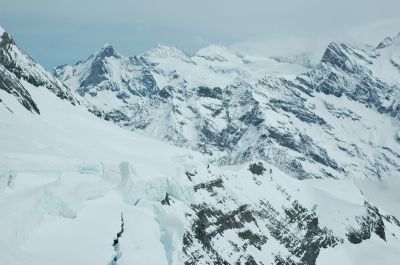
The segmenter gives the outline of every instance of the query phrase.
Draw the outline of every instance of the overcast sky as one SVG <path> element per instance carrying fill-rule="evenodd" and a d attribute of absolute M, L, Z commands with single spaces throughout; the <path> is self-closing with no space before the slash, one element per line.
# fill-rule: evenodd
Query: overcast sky
<path fill-rule="evenodd" d="M 394 35 L 400 32 L 400 0 L 242 0 L 107 0 L 31 0 L 0 0 L 0 24 L 15 38 L 19 45 L 41 64 L 50 69 L 57 65 L 74 63 L 87 57 L 106 43 L 110 43 L 124 55 L 132 55 L 140 53 L 160 43 L 176 46 L 190 52 L 213 43 L 249 50 L 249 52 L 275 55 L 320 48 L 330 41 L 344 41 L 354 43 L 367 43 L 374 44 L 386 36 Z"/>

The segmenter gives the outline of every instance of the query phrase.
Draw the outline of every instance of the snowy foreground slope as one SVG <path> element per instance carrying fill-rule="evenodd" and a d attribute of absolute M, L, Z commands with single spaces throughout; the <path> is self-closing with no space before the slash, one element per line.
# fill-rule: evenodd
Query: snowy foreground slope
<path fill-rule="evenodd" d="M 11 66 L 1 63 L 0 96 L 0 264 L 237 264 L 393 264 L 400 259 L 400 227 L 397 197 L 390 192 L 398 190 L 399 184 L 395 158 L 387 157 L 388 170 L 381 174 L 380 182 L 374 174 L 368 182 L 362 173 L 355 176 L 345 172 L 356 172 L 350 165 L 339 162 L 344 171 L 333 170 L 335 179 L 320 173 L 318 166 L 314 174 L 321 177 L 300 180 L 288 172 L 284 160 L 279 164 L 267 159 L 251 157 L 231 165 L 221 166 L 215 163 L 215 156 L 173 146 L 121 128 L 88 112 L 85 98 L 77 100 L 78 96 L 64 97 L 53 88 L 52 77 L 35 63 L 29 68 L 20 67 L 22 74 L 18 75 Z M 354 109 L 365 113 L 359 124 L 370 125 L 380 118 L 385 127 L 371 131 L 384 138 L 383 130 L 390 131 L 392 136 L 382 140 L 378 145 L 390 144 L 390 150 L 399 150 L 394 135 L 397 127 L 395 119 L 359 104 Z M 326 122 L 347 128 L 348 132 L 343 138 L 353 134 L 352 141 L 365 141 L 357 123 L 342 123 L 325 115 Z M 36 72 L 44 81 L 40 85 L 25 76 L 26 68 Z M 367 158 L 354 156 L 348 163 L 358 163 L 353 167 L 364 168 L 361 160 Z M 316 147 L 303 155 L 313 169 L 313 164 L 307 159 L 320 151 Z M 367 156 L 376 150 L 372 147 L 362 147 Z M 347 102 L 331 97 L 336 107 Z M 302 146 L 292 149 L 288 146 L 286 152 L 301 152 Z M 275 123 L 285 122 L 282 117 L 277 111 Z M 328 155 L 338 159 L 334 151 L 327 149 Z M 0 62 L 3 62 L 4 47 L 10 46 L 1 46 Z M 305 126 L 292 118 L 293 126 Z M 22 54 L 18 61 L 29 58 Z M 382 196 L 373 196 L 380 191 Z"/>

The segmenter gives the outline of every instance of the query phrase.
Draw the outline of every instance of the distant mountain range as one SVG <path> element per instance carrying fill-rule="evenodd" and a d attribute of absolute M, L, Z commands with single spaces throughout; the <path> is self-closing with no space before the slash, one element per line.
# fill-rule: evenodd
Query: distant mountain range
<path fill-rule="evenodd" d="M 311 65 L 304 56 L 282 59 L 247 56 L 219 46 L 209 46 L 191 56 L 176 48 L 161 45 L 141 55 L 127 58 L 119 54 L 109 45 L 105 45 L 99 52 L 72 66 L 63 66 L 55 68 L 54 75 L 71 88 L 90 110 L 98 116 L 140 133 L 209 154 L 220 164 L 236 164 L 262 158 L 297 178 L 331 177 L 338 178 L 343 175 L 356 175 L 362 178 L 377 177 L 387 174 L 391 175 L 399 169 L 398 151 L 392 148 L 396 140 L 396 129 L 392 128 L 392 143 L 375 142 L 371 135 L 381 135 L 388 130 L 379 117 L 381 112 L 398 120 L 400 111 L 400 36 L 394 38 L 387 38 L 373 49 L 361 50 L 342 43 L 330 43 L 318 65 Z M 357 131 L 363 132 L 368 126 L 368 133 L 354 137 L 354 133 L 348 131 L 347 124 Z M 376 117 L 378 123 L 366 124 L 367 116 Z M 380 169 L 378 176 L 374 169 L 377 165 Z"/>

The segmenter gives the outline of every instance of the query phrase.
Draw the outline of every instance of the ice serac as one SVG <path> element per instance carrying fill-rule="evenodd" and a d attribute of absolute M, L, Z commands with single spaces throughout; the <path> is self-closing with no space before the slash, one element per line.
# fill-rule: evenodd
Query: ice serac
<path fill-rule="evenodd" d="M 6 70 L 21 81 L 24 81 L 36 87 L 44 87 L 50 90 L 60 98 L 68 101 L 75 105 L 79 103 L 75 96 L 71 93 L 70 89 L 51 74 L 46 71 L 42 66 L 38 64 L 23 51 L 19 48 L 11 36 L 4 30 L 1 36 L 0 49 L 0 63 L 4 68 Z"/>

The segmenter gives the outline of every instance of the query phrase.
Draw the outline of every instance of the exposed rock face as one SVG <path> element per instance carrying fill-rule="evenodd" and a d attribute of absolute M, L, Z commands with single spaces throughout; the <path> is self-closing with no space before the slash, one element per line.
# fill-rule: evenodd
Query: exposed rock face
<path fill-rule="evenodd" d="M 285 214 L 281 217 L 278 211 L 273 208 L 270 204 L 262 202 L 257 206 L 242 205 L 237 209 L 227 213 L 212 209 L 205 205 L 192 206 L 196 214 L 196 218 L 192 227 L 193 237 L 189 231 L 184 238 L 185 250 L 190 249 L 194 239 L 201 243 L 208 256 L 217 262 L 216 264 L 232 264 L 221 257 L 213 247 L 212 242 L 217 235 L 222 235 L 227 231 L 237 231 L 237 237 L 241 239 L 243 245 L 238 245 L 230 241 L 233 251 L 239 253 L 246 253 L 247 248 L 251 246 L 262 252 L 262 247 L 269 239 L 261 232 L 256 233 L 247 228 L 253 223 L 258 227 L 265 226 L 273 238 L 286 247 L 292 255 L 299 259 L 300 264 L 316 264 L 317 257 L 321 248 L 333 247 L 340 243 L 340 239 L 334 237 L 331 231 L 326 228 L 320 228 L 318 224 L 318 219 L 314 213 L 310 212 L 295 201 L 292 208 L 284 209 Z M 190 257 L 186 264 L 197 264 L 202 261 L 202 254 L 185 252 Z M 251 255 L 241 255 L 234 264 L 245 264 L 251 260 L 254 264 L 258 264 Z M 290 257 L 282 257 L 277 252 L 275 260 L 284 260 L 295 263 Z M 299 234 L 304 234 L 304 236 L 299 236 Z"/>
<path fill-rule="evenodd" d="M 36 104 L 31 97 L 29 93 L 15 76 L 6 69 L 5 69 L 3 65 L 0 65 L 0 89 L 3 90 L 8 93 L 15 96 L 20 103 L 28 110 L 32 112 L 36 112 L 38 115 L 40 112 Z M 0 100 L 1 102 L 1 97 Z"/>
<path fill-rule="evenodd" d="M 218 176 L 212 170 L 208 169 L 210 176 L 218 177 L 213 180 L 194 185 L 194 198 L 186 217 L 189 223 L 183 239 L 185 260 L 185 264 L 318 264 L 318 258 L 322 250 L 329 248 L 334 248 L 347 242 L 357 244 L 364 240 L 369 240 L 373 232 L 384 241 L 389 233 L 394 238 L 393 231 L 400 231 L 400 222 L 393 216 L 381 214 L 378 208 L 366 201 L 360 202 L 359 209 L 366 214 L 359 216 L 352 214 L 335 219 L 338 223 L 332 226 L 325 225 L 326 220 L 320 220 L 320 212 L 334 212 L 340 215 L 345 214 L 333 209 L 319 209 L 324 206 L 317 202 L 312 206 L 307 206 L 301 201 L 302 195 L 310 192 L 299 187 L 293 183 L 294 187 L 285 186 L 286 181 L 277 177 L 276 173 L 258 175 L 245 170 L 233 175 Z M 247 204 L 241 201 L 244 194 Z M 345 228 L 338 232 L 338 226 Z M 269 178 L 269 174 L 275 178 Z M 251 190 L 251 194 L 245 194 Z"/>
<path fill-rule="evenodd" d="M 347 226 L 347 234 L 338 233 L 335 228 L 324 225 L 319 218 L 318 201 L 313 207 L 303 205 L 296 197 L 300 197 L 303 192 L 308 193 L 298 188 L 289 190 L 280 184 L 285 182 L 282 178 L 280 183 L 263 175 L 256 175 L 248 172 L 238 172 L 236 176 L 232 175 L 220 177 L 208 182 L 200 183 L 194 186 L 194 203 L 190 205 L 191 210 L 186 214 L 189 225 L 183 237 L 185 264 L 316 264 L 321 251 L 328 248 L 334 248 L 348 240 L 356 244 L 369 239 L 374 232 L 385 241 L 385 226 L 389 226 L 391 231 L 396 231 L 400 228 L 400 224 L 395 217 L 382 215 L 377 208 L 367 201 L 359 206 L 367 212 L 362 216 L 342 217 L 344 222 L 339 225 Z M 241 202 L 242 187 L 234 186 L 240 177 L 240 184 L 252 190 L 252 195 L 248 197 L 248 203 Z M 350 226 L 354 221 L 361 226 L 354 228 Z M 263 190 L 265 193 L 256 193 L 257 189 Z M 213 175 L 212 170 L 208 172 Z"/>
<path fill-rule="evenodd" d="M 249 169 L 249 171 L 253 173 L 254 174 L 259 175 L 263 175 L 266 170 L 261 162 L 258 163 L 250 164 Z"/>
<path fill-rule="evenodd" d="M 74 105 L 78 104 L 79 102 L 66 86 L 56 78 L 49 73 L 19 48 L 13 39 L 5 30 L 0 37 L 0 89 L 16 97 L 17 100 L 28 110 L 38 114 L 40 113 L 39 108 L 32 98 L 30 94 L 25 87 L 24 82 L 35 87 L 44 87 L 46 88 L 62 99 L 67 100 Z M 12 107 L 7 105 L 7 103 L 2 103 L 11 111 L 12 111 Z"/>
<path fill-rule="evenodd" d="M 37 87 L 43 86 L 50 90 L 60 98 L 70 101 L 72 105 L 78 104 L 78 100 L 72 95 L 68 87 L 66 86 L 56 78 L 46 71 L 43 67 L 38 64 L 18 47 L 14 41 L 8 33 L 4 31 L 0 44 L 0 64 L 18 79 L 23 80 Z"/>
<path fill-rule="evenodd" d="M 347 237 L 350 242 L 354 244 L 360 244 L 363 240 L 367 240 L 371 238 L 371 234 L 374 233 L 383 240 L 386 241 L 386 237 L 384 220 L 391 224 L 399 226 L 400 224 L 399 220 L 395 216 L 383 215 L 380 213 L 378 208 L 372 205 L 367 201 L 363 204 L 365 204 L 366 214 L 362 216 L 356 218 L 359 225 L 357 228 L 353 227 L 349 227 Z"/>

